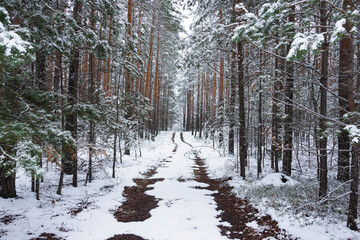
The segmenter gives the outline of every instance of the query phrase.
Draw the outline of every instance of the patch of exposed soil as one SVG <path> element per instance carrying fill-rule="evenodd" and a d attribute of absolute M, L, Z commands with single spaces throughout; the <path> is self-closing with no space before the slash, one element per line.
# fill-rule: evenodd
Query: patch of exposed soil
<path fill-rule="evenodd" d="M 120 235 L 116 235 L 113 237 L 106 239 L 109 240 L 145 240 L 144 238 L 131 234 L 124 234 Z"/>
<path fill-rule="evenodd" d="M 149 178 L 153 176 L 153 175 L 157 173 L 157 167 L 155 166 L 153 167 L 146 172 L 145 173 L 141 173 L 141 175 L 142 175 Z"/>
<path fill-rule="evenodd" d="M 51 233 L 42 233 L 39 237 L 30 239 L 31 240 L 64 240 L 61 238 L 56 236 L 55 234 Z"/>
<path fill-rule="evenodd" d="M 153 188 L 148 186 L 160 181 L 163 181 L 163 178 L 155 178 L 151 179 L 157 172 L 157 167 L 166 167 L 162 165 L 156 166 L 150 169 L 146 172 L 141 174 L 147 178 L 137 178 L 132 180 L 138 185 L 134 186 L 127 186 L 124 188 L 123 195 L 127 199 L 122 204 L 114 213 L 115 218 L 120 222 L 124 222 L 143 221 L 151 217 L 150 211 L 158 206 L 158 202 L 162 199 L 158 199 L 153 196 L 145 194 L 146 191 L 153 189 Z M 137 236 L 133 235 L 117 235 L 110 239 L 142 239 Z M 175 142 L 175 133 L 173 133 L 171 140 L 175 146 L 172 152 L 176 153 L 178 145 Z M 165 163 L 172 162 L 168 159 L 164 159 L 160 162 Z"/>
<path fill-rule="evenodd" d="M 126 186 L 123 192 L 123 196 L 127 198 L 127 199 L 114 213 L 115 218 L 120 222 L 124 222 L 143 221 L 151 217 L 150 211 L 158 206 L 159 199 L 153 196 L 145 194 L 145 192 L 154 188 L 147 186 L 155 183 L 159 181 L 165 180 L 160 178 L 154 179 L 142 179 L 138 178 L 133 181 L 138 185 L 134 186 Z"/>
<path fill-rule="evenodd" d="M 22 215 L 9 215 L 5 216 L 1 218 L 0 217 L 0 222 L 6 224 L 12 223 L 14 220 L 21 216 Z"/>
<path fill-rule="evenodd" d="M 210 179 L 207 174 L 205 165 L 203 160 L 196 155 L 195 161 L 198 166 L 198 170 L 194 169 L 194 173 L 196 181 L 208 184 L 207 190 L 217 191 L 213 195 L 218 206 L 216 209 L 222 213 L 218 217 L 223 221 L 231 224 L 231 227 L 222 225 L 218 226 L 221 230 L 221 234 L 231 239 L 264 239 L 270 237 L 281 240 L 290 240 L 295 239 L 288 235 L 284 230 L 280 229 L 276 221 L 272 220 L 270 216 L 268 215 L 261 217 L 257 217 L 258 210 L 249 205 L 248 201 L 237 198 L 233 192 L 232 194 L 232 188 L 226 182 L 226 180 L 216 179 Z M 260 226 L 256 229 L 249 227 L 245 224 L 255 221 Z"/>

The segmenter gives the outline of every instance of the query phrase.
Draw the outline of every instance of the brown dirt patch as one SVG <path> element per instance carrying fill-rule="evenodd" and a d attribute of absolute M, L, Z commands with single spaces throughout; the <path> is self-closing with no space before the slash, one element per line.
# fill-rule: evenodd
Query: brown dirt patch
<path fill-rule="evenodd" d="M 120 235 L 116 235 L 113 237 L 106 239 L 109 240 L 145 240 L 144 238 L 131 234 L 124 234 Z"/>
<path fill-rule="evenodd" d="M 259 212 L 246 201 L 238 198 L 232 192 L 232 188 L 226 182 L 226 180 L 216 179 L 210 179 L 207 174 L 205 165 L 203 160 L 196 156 L 195 161 L 198 166 L 198 170 L 194 169 L 194 173 L 196 181 L 206 183 L 210 186 L 206 188 L 217 192 L 211 195 L 213 195 L 218 206 L 217 210 L 222 212 L 218 217 L 223 221 L 231 224 L 231 227 L 225 226 L 218 226 L 221 230 L 221 234 L 231 239 L 264 239 L 270 237 L 281 240 L 290 240 L 295 239 L 287 234 L 283 229 L 280 229 L 276 221 L 272 220 L 268 215 L 260 217 L 256 216 Z M 260 227 L 257 230 L 245 225 L 251 222 L 255 220 Z"/>
<path fill-rule="evenodd" d="M 160 199 L 158 199 L 153 196 L 145 194 L 145 191 L 153 189 L 153 188 L 147 186 L 155 183 L 159 181 L 163 181 L 165 179 L 156 178 L 158 179 L 142 179 L 138 178 L 133 181 L 138 185 L 134 186 L 126 187 L 125 188 L 122 195 L 128 199 L 113 213 L 118 222 L 124 222 L 143 221 L 151 217 L 150 211 L 155 208 L 158 207 L 158 203 Z"/>
<path fill-rule="evenodd" d="M 15 219 L 19 218 L 21 215 L 17 215 L 19 214 L 15 215 L 8 215 L 1 218 L 0 217 L 0 222 L 6 224 L 12 223 Z"/>
<path fill-rule="evenodd" d="M 31 240 L 64 240 L 61 238 L 56 236 L 55 234 L 51 233 L 42 233 L 39 237 L 30 239 Z"/>
<path fill-rule="evenodd" d="M 146 172 L 145 173 L 141 173 L 141 175 L 142 175 L 149 178 L 153 176 L 153 175 L 157 173 L 157 167 L 155 166 L 153 167 Z"/>

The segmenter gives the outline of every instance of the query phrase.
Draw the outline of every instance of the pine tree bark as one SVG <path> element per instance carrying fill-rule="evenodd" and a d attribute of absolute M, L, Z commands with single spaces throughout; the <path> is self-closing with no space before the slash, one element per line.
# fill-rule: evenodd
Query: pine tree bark
<path fill-rule="evenodd" d="M 259 178 L 262 171 L 262 167 L 261 164 L 263 159 L 262 150 L 263 142 L 262 131 L 263 127 L 262 116 L 262 80 L 260 76 L 259 81 L 259 90 L 258 109 L 258 131 L 257 129 L 258 137 L 258 145 L 257 164 L 257 178 Z M 262 53 L 261 51 L 259 52 L 260 58 L 260 71 L 261 73 L 262 57 Z"/>
<path fill-rule="evenodd" d="M 274 170 L 275 172 L 279 172 L 279 162 L 281 151 L 281 142 L 279 137 L 280 125 L 281 121 L 280 114 L 280 104 L 279 102 L 281 86 L 281 79 L 279 79 L 282 74 L 278 74 L 281 70 L 280 65 L 284 65 L 282 60 L 278 57 L 276 57 L 275 62 L 275 82 L 273 85 L 273 90 L 272 95 L 273 99 L 272 106 L 272 134 L 271 157 L 271 166 Z"/>
<path fill-rule="evenodd" d="M 92 180 L 92 166 L 93 158 L 95 155 L 95 137 L 96 125 L 94 120 L 90 118 L 89 129 L 89 152 L 88 173 L 88 181 L 91 182 Z M 96 75 L 95 56 L 93 53 L 90 53 L 89 60 L 89 82 L 90 80 L 89 96 L 91 105 L 94 105 L 96 102 L 96 98 L 95 94 L 96 88 L 95 79 Z M 95 14 L 95 10 L 94 5 L 91 9 L 91 14 L 90 18 L 91 22 L 91 28 L 94 32 L 95 30 L 96 25 Z"/>
<path fill-rule="evenodd" d="M 245 180 L 246 173 L 245 169 L 247 160 L 247 150 L 246 127 L 246 123 L 245 100 L 245 86 L 244 71 L 243 62 L 244 58 L 243 51 L 243 43 L 244 42 L 240 41 L 237 46 L 238 47 L 237 51 L 238 59 L 238 77 L 239 99 L 239 125 L 240 123 L 239 130 L 239 146 L 240 152 L 239 150 L 240 164 L 240 176 L 244 178 Z"/>
<path fill-rule="evenodd" d="M 160 76 L 159 71 L 159 67 L 160 41 L 160 31 L 158 31 L 157 42 L 156 62 L 155 67 L 155 75 L 153 99 L 152 104 L 153 102 L 152 127 L 152 137 L 153 141 L 156 135 L 157 117 L 158 104 L 159 92 L 159 80 Z"/>
<path fill-rule="evenodd" d="M 234 154 L 235 130 L 235 115 L 236 93 L 236 70 L 237 72 L 236 65 L 236 47 L 235 43 L 232 43 L 231 46 L 232 51 L 231 54 L 231 73 L 230 86 L 229 107 L 229 123 L 230 121 L 229 131 L 228 148 L 229 154 Z M 236 17 L 235 6 L 236 2 L 232 0 L 232 17 L 231 22 L 234 23 L 236 22 Z"/>
<path fill-rule="evenodd" d="M 218 94 L 219 100 L 218 100 L 219 116 L 220 119 L 219 124 L 219 130 L 218 128 L 219 134 L 219 142 L 220 148 L 223 144 L 223 126 L 225 110 L 224 107 L 224 59 L 223 54 L 220 50 L 220 67 L 219 72 L 220 70 L 219 83 L 219 96 Z M 220 7 L 220 24 L 223 24 L 223 9 L 224 8 Z"/>
<path fill-rule="evenodd" d="M 343 37 L 340 42 L 339 67 L 339 77 L 338 81 L 339 86 L 338 90 L 339 100 L 339 110 L 340 120 L 344 122 L 345 124 L 349 124 L 349 120 L 345 117 L 346 113 L 350 112 L 349 98 L 351 93 L 351 86 L 353 75 L 352 69 L 354 65 L 354 59 L 353 42 L 352 38 L 350 34 L 352 24 L 347 20 L 344 26 L 347 32 Z M 339 181 L 345 181 L 349 180 L 350 148 L 350 140 L 348 132 L 342 128 L 340 130 L 341 132 L 338 138 L 338 172 L 337 177 Z M 344 11 L 347 11 L 349 7 L 352 7 L 353 1 L 351 0 L 343 0 L 343 7 Z"/>
<path fill-rule="evenodd" d="M 199 125 L 200 121 L 199 117 L 200 119 L 200 73 L 199 75 L 200 70 L 198 69 L 197 86 L 197 95 L 196 93 L 197 98 L 196 103 L 196 117 L 195 126 L 196 124 L 195 129 L 196 129 L 195 132 L 195 137 L 197 137 L 197 132 L 199 132 L 200 127 Z"/>
<path fill-rule="evenodd" d="M 353 37 L 351 30 L 354 25 L 349 18 L 348 20 L 347 18 L 345 26 L 346 33 L 340 43 L 340 62 L 339 83 L 340 85 L 340 78 L 344 88 L 347 86 L 346 92 L 348 93 L 347 103 L 349 112 L 360 112 L 360 65 L 359 61 L 360 53 L 360 43 L 358 43 L 357 64 L 358 64 L 357 69 L 358 70 L 357 77 L 357 83 L 354 85 L 354 74 L 353 70 L 354 66 L 354 54 Z M 360 153 L 360 142 L 356 143 L 353 143 L 352 147 L 351 170 L 351 178 L 349 202 L 349 207 L 347 225 L 351 230 L 358 230 L 357 222 L 356 220 L 358 216 L 359 173 Z M 344 0 L 343 5 L 343 10 L 352 12 L 358 3 L 351 0 Z M 351 125 L 359 126 L 359 116 L 353 116 L 350 120 Z M 344 176 L 347 172 L 343 168 Z M 353 86 L 356 86 L 355 90 Z M 340 179 L 344 181 L 344 178 Z"/>
<path fill-rule="evenodd" d="M 126 110 L 125 117 L 127 120 L 131 120 L 132 111 L 131 100 L 132 91 L 131 76 L 131 71 L 129 67 L 130 66 L 125 66 L 125 102 Z M 128 46 L 127 51 L 128 51 L 127 56 L 127 64 L 130 64 L 131 60 L 131 46 L 130 42 L 132 38 L 132 9 L 133 5 L 132 0 L 128 0 L 128 4 L 127 25 L 127 41 Z M 126 155 L 130 155 L 130 139 L 126 138 L 125 141 L 125 147 L 124 154 Z"/>
<path fill-rule="evenodd" d="M 294 64 L 288 61 L 286 65 L 286 79 L 285 94 L 286 98 L 285 113 L 286 117 L 284 120 L 284 147 L 285 147 L 283 159 L 283 173 L 291 177 L 292 158 L 293 144 L 293 108 L 292 104 L 294 96 L 294 75 L 293 77 L 294 69 Z M 295 22 L 295 14 L 291 13 L 289 17 L 289 22 Z M 290 43 L 287 47 L 287 53 L 290 49 Z M 295 11 L 295 7 L 292 7 L 292 12 Z"/>
<path fill-rule="evenodd" d="M 319 197 L 324 198 L 327 193 L 327 175 L 328 171 L 327 164 L 327 145 L 326 126 L 327 106 L 327 92 L 328 70 L 328 66 L 329 44 L 327 38 L 328 38 L 326 34 L 327 30 L 326 28 L 327 24 L 327 10 L 326 5 L 328 4 L 324 1 L 321 1 L 320 6 L 320 12 L 321 30 L 320 28 L 321 33 L 324 33 L 324 38 L 325 40 L 322 46 L 321 63 L 320 93 L 320 113 L 322 117 L 319 122 L 320 134 L 320 144 L 319 142 L 320 148 L 320 167 L 319 172 L 320 176 L 320 180 Z"/>
<path fill-rule="evenodd" d="M 76 144 L 77 136 L 77 114 L 75 109 L 78 99 L 78 92 L 79 70 L 79 62 L 80 54 L 78 46 L 75 45 L 71 51 L 69 71 L 68 90 L 68 100 L 70 107 L 70 112 L 67 113 L 65 123 L 65 130 L 70 131 L 75 142 L 76 143 L 71 144 L 67 144 L 64 149 L 64 157 L 65 155 L 64 164 L 64 172 L 67 174 L 73 174 L 73 181 L 72 185 L 77 188 L 77 148 Z M 82 3 L 80 0 L 76 0 L 73 12 L 73 17 L 79 26 L 81 23 L 81 19 Z"/>

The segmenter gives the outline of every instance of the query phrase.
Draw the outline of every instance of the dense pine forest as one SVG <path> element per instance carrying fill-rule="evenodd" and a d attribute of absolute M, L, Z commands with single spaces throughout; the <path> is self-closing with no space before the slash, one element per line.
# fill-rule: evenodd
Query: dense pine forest
<path fill-rule="evenodd" d="M 5 201 L 21 198 L 18 188 L 40 201 L 48 195 L 61 197 L 66 189 L 84 187 L 83 192 L 97 179 L 112 181 L 126 176 L 126 164 L 140 164 L 152 156 L 150 145 L 156 144 L 162 132 L 188 132 L 188 140 L 181 134 L 181 142 L 189 147 L 196 148 L 191 141 L 200 141 L 212 154 L 207 153 L 207 165 L 211 170 L 213 163 L 209 160 L 215 156 L 214 161 L 225 164 L 220 175 L 214 176 L 242 184 L 231 186 L 238 197 L 245 198 L 257 206 L 262 206 L 264 199 L 272 199 L 266 206 L 283 210 L 294 217 L 331 216 L 345 223 L 350 230 L 359 230 L 358 205 L 360 146 L 360 0 L 252 1 L 222 0 L 5 0 L 0 2 L 0 197 Z M 301 187 L 292 186 L 276 187 L 254 187 L 252 182 L 258 182 L 277 172 L 283 183 L 297 181 Z M 176 144 L 175 133 L 168 143 L 160 141 L 163 146 Z M 0 223 L 9 214 L 4 209 L 0 210 Z M 196 160 L 201 152 L 192 150 Z"/>

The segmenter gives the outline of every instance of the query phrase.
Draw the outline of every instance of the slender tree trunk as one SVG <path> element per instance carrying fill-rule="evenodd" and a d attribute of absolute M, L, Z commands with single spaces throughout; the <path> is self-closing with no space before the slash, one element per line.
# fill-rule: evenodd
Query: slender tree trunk
<path fill-rule="evenodd" d="M 273 88 L 272 117 L 272 135 L 271 156 L 271 166 L 274 170 L 275 172 L 279 172 L 279 162 L 281 151 L 281 146 L 279 136 L 280 123 L 281 121 L 280 115 L 279 100 L 280 96 L 279 92 L 281 89 L 281 82 L 279 78 L 282 74 L 279 74 L 280 68 L 280 59 L 276 57 L 275 62 L 275 83 L 273 84 Z"/>
<path fill-rule="evenodd" d="M 257 168 L 257 178 L 259 178 L 261 171 L 262 173 L 262 169 L 261 165 L 263 156 L 262 153 L 262 147 L 263 143 L 262 138 L 262 98 L 262 80 L 263 79 L 259 78 L 259 90 L 258 109 L 258 149 Z M 261 56 L 260 58 L 260 66 L 261 64 Z M 261 66 L 260 68 L 260 73 L 261 71 Z M 260 55 L 262 54 L 260 51 Z"/>
<path fill-rule="evenodd" d="M 360 112 L 360 62 L 360 42 L 358 42 L 357 65 L 357 83 L 354 85 L 354 74 L 353 70 L 354 64 L 354 57 L 353 36 L 351 32 L 353 24 L 348 18 L 346 21 L 345 28 L 347 32 L 340 43 L 340 48 L 345 48 L 340 50 L 340 69 L 339 84 L 347 84 L 347 89 L 345 90 L 348 94 L 348 108 L 350 112 Z M 349 210 L 347 222 L 348 227 L 353 230 L 358 230 L 357 222 L 356 220 L 358 216 L 359 173 L 360 153 L 360 143 L 358 142 L 352 145 L 351 174 L 351 180 L 349 202 Z M 343 5 L 343 10 L 347 10 L 354 11 L 355 6 L 359 7 L 359 3 L 351 0 L 344 0 Z M 353 116 L 350 120 L 352 125 L 359 127 L 359 116 Z M 340 176 L 342 181 L 344 180 L 344 176 Z M 345 175 L 345 171 L 344 169 L 343 175 Z M 357 26 L 360 26 L 359 22 Z"/>
<path fill-rule="evenodd" d="M 154 32 L 155 25 L 154 27 L 155 21 L 155 7 L 153 10 L 152 19 L 152 23 L 150 33 L 149 52 L 149 56 L 148 61 L 146 74 L 145 85 L 145 98 L 147 98 L 151 103 L 151 95 L 150 97 L 151 91 L 151 80 L 152 70 L 153 52 Z M 149 124 L 147 120 L 145 120 L 145 131 L 149 131 Z"/>
<path fill-rule="evenodd" d="M 237 72 L 236 65 L 236 47 L 235 43 L 232 43 L 231 46 L 231 72 L 230 87 L 229 108 L 229 120 L 230 124 L 229 129 L 229 139 L 228 148 L 229 154 L 234 154 L 235 131 L 235 121 L 236 121 L 235 117 L 236 91 L 236 70 Z M 232 3 L 232 13 L 231 22 L 234 23 L 236 22 L 236 17 L 235 6 L 236 2 L 233 0 Z"/>
<path fill-rule="evenodd" d="M 294 69 L 294 64 L 288 61 L 286 65 L 286 81 L 285 94 L 286 98 L 285 113 L 286 117 L 284 121 L 284 130 L 285 134 L 284 139 L 284 147 L 285 147 L 283 159 L 283 173 L 289 176 L 291 175 L 292 160 L 293 142 L 293 108 L 292 103 L 294 96 L 294 75 L 293 77 Z M 295 19 L 294 14 L 290 14 L 289 21 L 294 23 Z M 287 53 L 291 49 L 289 44 L 287 47 Z M 294 12 L 296 8 L 292 7 L 292 12 Z"/>
<path fill-rule="evenodd" d="M 219 140 L 220 148 L 223 144 L 223 131 L 224 115 L 225 111 L 224 106 L 224 59 L 223 54 L 220 50 L 220 67 L 219 86 L 219 93 L 218 98 L 219 96 L 218 105 L 219 110 L 220 108 L 219 115 L 220 119 L 219 126 Z M 223 10 L 221 6 L 220 9 L 220 24 L 223 24 Z"/>
<path fill-rule="evenodd" d="M 68 100 L 70 107 L 70 112 L 66 116 L 65 126 L 65 130 L 70 131 L 74 140 L 77 141 L 77 114 L 75 110 L 76 105 L 78 100 L 78 93 L 79 71 L 79 65 L 80 53 L 78 48 L 79 47 L 75 45 L 71 51 L 70 64 L 69 70 L 68 91 Z M 73 174 L 73 181 L 72 185 L 77 188 L 77 148 L 76 143 L 65 145 L 65 155 L 64 170 L 66 174 Z M 73 15 L 78 25 L 81 25 L 81 19 L 82 3 L 80 0 L 76 0 Z"/>
<path fill-rule="evenodd" d="M 325 118 L 327 114 L 327 92 L 328 70 L 328 60 L 329 46 L 326 34 L 324 36 L 325 41 L 322 46 L 321 62 L 320 95 L 320 113 L 323 117 L 321 118 L 319 123 L 320 133 L 320 167 L 319 171 L 320 175 L 320 180 L 319 197 L 324 198 L 327 193 L 327 171 L 328 173 L 327 164 L 327 147 L 326 124 L 326 120 Z M 320 28 L 321 33 L 326 33 L 327 29 L 326 30 L 327 22 L 327 10 L 326 5 L 328 4 L 324 1 L 321 1 L 320 5 L 321 25 L 321 30 Z"/>
<path fill-rule="evenodd" d="M 196 97 L 197 95 L 196 106 L 196 124 L 195 122 L 196 126 L 195 126 L 196 128 L 195 133 L 195 137 L 197 137 L 197 131 L 198 133 L 200 126 L 199 128 L 199 123 L 200 107 L 200 76 L 199 74 L 200 70 L 198 69 L 197 86 L 197 92 Z"/>
<path fill-rule="evenodd" d="M 126 110 L 125 117 L 127 120 L 131 120 L 132 112 L 131 101 L 130 101 L 132 93 L 131 71 L 129 67 L 125 65 L 125 102 Z M 128 0 L 127 31 L 127 42 L 128 46 L 127 51 L 128 51 L 127 55 L 127 59 L 128 65 L 131 61 L 131 46 L 130 42 L 132 38 L 132 7 L 133 5 L 132 0 Z M 130 155 L 130 138 L 129 140 L 126 136 L 125 143 L 125 147 L 124 154 L 126 155 Z"/>
<path fill-rule="evenodd" d="M 212 90 L 213 88 L 212 97 L 212 111 L 211 122 L 213 125 L 216 119 L 216 110 L 217 92 L 217 63 L 218 62 L 214 61 L 213 68 L 214 68 L 213 79 L 213 83 Z M 214 130 L 214 126 L 212 127 L 211 136 L 214 137 L 215 132 Z"/>
<path fill-rule="evenodd" d="M 65 159 L 64 152 L 64 146 L 62 146 L 62 150 L 60 168 L 60 175 L 58 187 L 56 193 L 59 195 L 61 195 L 62 187 L 63 186 L 64 170 Z M 62 57 L 61 53 L 59 53 L 57 58 L 59 70 L 60 82 L 60 90 L 62 96 L 64 94 L 63 77 L 62 61 Z M 61 122 L 62 130 L 65 130 L 65 119 L 63 110 L 62 110 L 61 117 Z M 60 100 L 61 108 L 63 109 L 63 101 L 61 97 Z"/>
<path fill-rule="evenodd" d="M 110 70 L 111 64 L 111 54 L 109 54 L 107 61 L 107 71 L 105 84 L 104 91 L 106 92 L 106 96 L 108 96 L 110 95 L 111 75 L 111 68 Z M 109 23 L 109 30 L 108 43 L 110 47 L 111 45 L 112 33 L 113 17 L 111 13 Z"/>
<path fill-rule="evenodd" d="M 338 90 L 339 100 L 339 114 L 340 120 L 344 122 L 345 124 L 349 124 L 349 120 L 345 116 L 345 114 L 350 112 L 350 108 L 349 99 L 351 92 L 351 85 L 353 76 L 354 56 L 353 44 L 353 40 L 350 33 L 352 25 L 349 21 L 348 18 L 344 26 L 347 32 L 343 37 L 340 42 L 339 67 L 339 77 L 338 81 L 339 86 Z M 340 130 L 341 132 L 338 138 L 338 173 L 337 177 L 339 181 L 345 181 L 349 180 L 350 147 L 350 140 L 348 132 L 342 128 Z M 353 8 L 353 0 L 343 0 L 343 7 L 344 11 L 349 11 L 348 7 Z"/>
<path fill-rule="evenodd" d="M 238 76 L 239 98 L 239 121 L 240 125 L 239 128 L 239 140 L 240 168 L 240 176 L 244 178 L 245 180 L 245 170 L 247 159 L 247 151 L 246 128 L 246 123 L 245 100 L 245 84 L 244 73 L 243 62 L 244 58 L 243 51 L 243 42 L 239 42 L 238 45 Z"/>
<path fill-rule="evenodd" d="M 94 119 L 90 119 L 89 140 L 89 152 L 88 173 L 88 179 L 90 183 L 92 180 L 92 166 L 93 158 L 95 155 L 95 150 L 94 148 L 96 140 L 95 135 L 96 127 Z M 96 69 L 95 66 L 95 55 L 92 53 L 90 53 L 89 62 L 90 77 L 90 81 L 89 96 L 91 105 L 93 105 L 96 103 L 96 99 L 95 92 L 96 91 L 95 78 Z M 94 32 L 95 30 L 96 25 L 95 16 L 95 9 L 96 8 L 92 7 L 91 12 L 91 28 Z M 109 72 L 109 67 L 108 70 Z"/>
<path fill-rule="evenodd" d="M 200 94 L 201 92 L 200 104 L 200 108 L 199 125 L 199 138 L 202 138 L 203 123 L 203 119 L 204 103 L 204 84 L 205 78 L 204 73 L 201 78 L 201 89 Z"/>
<path fill-rule="evenodd" d="M 159 94 L 158 90 L 159 84 L 159 63 L 160 45 L 160 31 L 158 31 L 157 42 L 157 51 L 156 56 L 155 73 L 154 86 L 153 101 L 152 122 L 152 140 L 154 140 L 156 133 L 156 126 L 157 122 L 156 120 L 157 116 L 158 100 Z"/>

